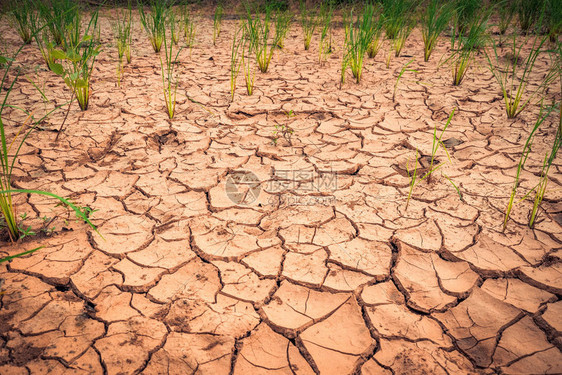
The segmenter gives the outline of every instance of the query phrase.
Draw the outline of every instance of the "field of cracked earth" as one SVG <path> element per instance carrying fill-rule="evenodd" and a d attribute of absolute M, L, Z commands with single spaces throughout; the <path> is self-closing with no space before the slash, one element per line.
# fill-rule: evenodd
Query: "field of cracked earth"
<path fill-rule="evenodd" d="M 334 53 L 319 66 L 316 34 L 309 51 L 304 51 L 300 24 L 292 24 L 283 50 L 275 50 L 268 73 L 256 73 L 254 95 L 246 96 L 242 73 L 234 99 L 230 99 L 230 51 L 237 18 L 225 16 L 216 48 L 212 42 L 212 8 L 200 13 L 195 47 L 180 51 L 177 113 L 172 121 L 166 116 L 159 62 L 135 14 L 132 62 L 124 66 L 121 88 L 117 86 L 116 61 L 108 9 L 99 14 L 104 48 L 94 67 L 90 108 L 83 112 L 74 104 L 57 141 L 55 137 L 67 110 L 54 111 L 25 142 L 12 179 L 15 188 L 47 190 L 96 211 L 90 216 L 99 234 L 46 196 L 15 194 L 19 215 L 27 215 L 24 223 L 36 232 L 16 243 L 0 242 L 2 257 L 44 245 L 36 252 L 0 265 L 0 374 L 451 374 L 498 373 L 515 374 L 562 373 L 562 262 L 562 165 L 559 157 L 551 169 L 548 188 L 534 229 L 527 226 L 532 199 L 518 201 L 504 230 L 504 214 L 523 146 L 540 111 L 534 103 L 514 120 L 507 119 L 499 88 L 488 69 L 483 54 L 477 55 L 461 87 L 452 86 L 450 69 L 438 60 L 449 51 L 448 41 L 443 36 L 431 61 L 424 64 L 420 28 L 415 28 L 401 55 L 386 66 L 387 44 L 375 59 L 366 59 L 361 84 L 350 78 L 339 87 L 343 28 L 334 27 Z M 39 115 L 67 102 L 70 94 L 62 79 L 46 69 L 35 43 L 24 47 L 16 62 L 30 68 L 16 83 L 10 103 Z M 520 182 L 522 194 L 534 187 L 558 120 L 553 114 L 539 130 Z M 412 169 L 417 149 L 422 171 L 431 155 L 434 126 L 441 130 L 454 108 L 455 112 L 443 138 L 451 159 L 440 149 L 436 160 L 443 165 L 431 179 L 417 183 L 408 202 Z M 13 136 L 25 117 L 11 108 L 4 113 L 6 129 Z M 2 21 L 0 31 L 8 49 L 21 45 L 16 32 Z M 546 73 L 551 60 L 541 55 L 531 76 L 538 80 Z M 413 57 L 411 68 L 401 79 L 394 102 L 392 96 L 398 72 Z M 560 101 L 555 85 L 546 94 Z M 294 131 L 281 137 L 274 126 Z M 49 101 L 45 101 L 35 86 L 41 87 Z"/>

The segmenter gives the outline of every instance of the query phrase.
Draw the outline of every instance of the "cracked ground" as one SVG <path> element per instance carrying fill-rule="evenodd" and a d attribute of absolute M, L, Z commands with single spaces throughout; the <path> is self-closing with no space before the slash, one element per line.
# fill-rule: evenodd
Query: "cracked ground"
<path fill-rule="evenodd" d="M 562 179 L 560 159 L 555 161 L 536 228 L 526 227 L 531 200 L 516 204 L 505 232 L 502 219 L 522 148 L 539 111 L 533 104 L 516 119 L 508 121 L 497 85 L 479 54 L 461 87 L 452 87 L 450 69 L 438 62 L 449 50 L 444 36 L 429 63 L 422 63 L 423 49 L 419 29 L 414 30 L 401 57 L 392 59 L 388 70 L 384 61 L 388 45 L 375 60 L 367 59 L 361 84 L 339 84 L 343 29 L 335 27 L 335 51 L 321 67 L 317 60 L 317 35 L 310 51 L 303 51 L 301 28 L 294 23 L 283 50 L 275 52 L 268 74 L 256 73 L 255 95 L 245 96 L 242 73 L 232 103 L 229 78 L 231 37 L 238 21 L 226 18 L 217 46 L 213 48 L 210 12 L 200 19 L 196 47 L 180 52 L 177 116 L 168 121 L 161 92 L 160 64 L 137 20 L 133 30 L 133 62 L 124 67 L 122 86 L 117 88 L 115 48 L 112 44 L 108 11 L 100 19 L 105 48 L 94 68 L 89 110 L 81 113 L 74 103 L 62 134 L 54 140 L 66 110 L 55 111 L 26 141 L 15 168 L 14 187 L 50 191 L 96 210 L 91 217 L 101 236 L 45 197 L 17 195 L 18 214 L 28 213 L 25 222 L 39 233 L 14 244 L 2 243 L 1 255 L 13 254 L 43 245 L 41 250 L 1 266 L 2 292 L 0 299 L 0 374 L 375 374 L 562 373 L 562 263 Z M 11 96 L 13 103 L 40 115 L 69 99 L 62 79 L 45 70 L 37 47 L 26 46 L 17 61 L 30 68 L 27 77 L 21 76 Z M 431 180 L 418 183 L 406 210 L 410 179 L 408 174 L 418 149 L 422 160 L 431 154 L 433 127 L 442 128 L 453 109 L 457 109 L 444 137 L 451 160 L 441 151 L 436 156 L 443 166 Z M 552 115 L 538 133 L 519 187 L 526 192 L 537 183 L 540 166 L 557 124 Z M 391 99 L 398 71 L 414 56 L 416 73 L 407 73 L 400 81 L 394 103 Z M 7 109 L 5 123 L 12 136 L 23 118 L 20 112 Z M 532 84 L 545 74 L 550 62 L 546 55 L 538 59 Z M 294 134 L 273 144 L 275 125 L 291 127 Z M 3 23 L 0 29 L 8 45 L 20 45 L 15 32 Z M 245 185 L 235 173 L 249 170 L 255 178 Z M 313 185 L 317 176 L 333 177 L 327 185 Z M 29 80 L 42 89 L 50 101 L 45 102 Z M 546 94 L 560 101 L 555 86 Z M 462 193 L 462 200 L 447 179 L 451 179 Z"/>

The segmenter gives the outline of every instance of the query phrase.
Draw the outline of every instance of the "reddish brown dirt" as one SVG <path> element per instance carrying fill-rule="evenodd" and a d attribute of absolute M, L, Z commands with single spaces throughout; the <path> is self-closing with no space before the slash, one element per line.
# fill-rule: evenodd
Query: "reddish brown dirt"
<path fill-rule="evenodd" d="M 256 73 L 255 95 L 245 96 L 242 74 L 234 101 L 229 100 L 230 39 L 237 21 L 225 20 L 217 47 L 212 47 L 212 21 L 208 15 L 200 21 L 196 48 L 180 52 L 177 117 L 168 121 L 161 93 L 160 65 L 137 21 L 134 30 L 133 62 L 125 67 L 122 88 L 116 86 L 116 59 L 106 15 L 101 19 L 105 49 L 94 68 L 90 110 L 81 113 L 74 105 L 58 142 L 53 141 L 65 113 L 60 109 L 29 137 L 16 166 L 15 187 L 48 190 L 98 210 L 92 216 L 104 238 L 77 222 L 51 200 L 36 196 L 18 196 L 19 213 L 28 213 L 27 224 L 40 229 L 43 216 L 54 217 L 55 232 L 11 245 L 4 243 L 0 254 L 12 254 L 42 244 L 44 249 L 0 267 L 3 282 L 0 300 L 0 374 L 78 373 L 213 374 L 371 374 L 562 373 L 562 289 L 561 166 L 559 157 L 551 171 L 549 186 L 536 228 L 526 227 L 531 201 L 517 204 L 506 231 L 502 232 L 503 216 L 520 152 L 539 109 L 533 105 L 515 120 L 507 120 L 497 85 L 479 55 L 461 87 L 452 87 L 450 69 L 437 63 L 447 51 L 445 37 L 429 63 L 423 63 L 420 30 L 414 30 L 401 57 L 392 59 L 390 69 L 383 63 L 385 51 L 374 60 L 366 60 L 362 84 L 349 81 L 339 89 L 342 29 L 335 29 L 335 52 L 322 67 L 317 62 L 317 36 L 310 51 L 303 51 L 300 26 L 294 24 L 283 51 L 276 51 L 268 74 Z M 417 186 L 406 211 L 409 180 L 405 171 L 416 150 L 429 156 L 434 125 L 442 127 L 453 108 L 458 108 L 445 136 L 452 161 L 441 169 L 462 191 L 463 201 L 441 173 Z M 52 101 L 47 104 L 23 76 L 17 84 L 11 100 L 37 115 L 66 101 L 69 93 L 60 78 L 41 68 L 28 74 Z M 228 181 L 240 169 L 252 171 L 262 183 L 258 198 L 249 204 L 237 204 L 227 197 Z M 538 135 L 520 185 L 523 192 L 536 185 L 540 164 L 555 128 L 553 115 Z M 26 46 L 18 61 L 31 67 L 44 65 L 35 46 Z M 288 125 L 295 130 L 290 143 L 281 139 L 276 146 L 271 143 L 275 124 Z M 395 104 L 391 101 L 396 74 L 410 58 L 418 74 L 408 73 L 401 79 Z M 321 172 L 337 172 L 337 186 L 307 187 Z M 12 134 L 23 115 L 8 110 L 5 121 Z M 6 42 L 18 45 L 16 34 L 4 24 L 0 29 Z M 546 72 L 548 57 L 543 56 L 533 74 L 536 79 Z M 439 161 L 448 160 L 440 150 Z"/>

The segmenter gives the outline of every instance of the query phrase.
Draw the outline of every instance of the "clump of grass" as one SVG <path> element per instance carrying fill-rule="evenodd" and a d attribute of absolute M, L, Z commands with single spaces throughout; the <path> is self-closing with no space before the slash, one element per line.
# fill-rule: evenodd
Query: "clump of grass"
<path fill-rule="evenodd" d="M 213 45 L 216 45 L 216 42 L 220 35 L 221 29 L 222 20 L 224 11 L 222 4 L 219 3 L 216 7 L 215 9 L 213 23 Z"/>
<path fill-rule="evenodd" d="M 255 73 L 253 70 L 252 65 L 245 48 L 242 48 L 242 64 L 244 68 L 244 75 L 247 94 L 251 96 L 253 94 L 255 79 Z"/>
<path fill-rule="evenodd" d="M 518 14 L 519 24 L 522 32 L 526 34 L 530 32 L 537 21 L 541 18 L 541 14 L 543 14 L 545 4 L 545 0 L 518 0 Z"/>
<path fill-rule="evenodd" d="M 288 10 L 277 10 L 275 18 L 275 39 L 277 42 L 277 47 L 284 49 L 284 42 L 287 34 L 293 21 L 293 14 Z"/>
<path fill-rule="evenodd" d="M 410 21 L 410 13 L 414 4 L 412 0 L 382 0 L 383 8 L 382 16 L 384 20 L 384 25 L 387 38 L 393 40 L 399 37 L 399 33 L 407 26 Z"/>
<path fill-rule="evenodd" d="M 234 100 L 234 98 L 236 87 L 236 82 L 243 62 L 241 56 L 242 51 L 245 47 L 245 27 L 240 27 L 234 32 L 231 54 L 230 78 L 231 94 L 231 100 Z"/>
<path fill-rule="evenodd" d="M 342 70 L 341 83 L 343 84 L 345 80 L 345 72 L 348 66 L 351 70 L 353 76 L 358 84 L 361 80 L 364 58 L 368 48 L 372 40 L 374 16 L 375 7 L 371 4 L 366 4 L 363 9 L 362 15 L 357 17 L 354 23 L 353 13 L 352 10 L 348 19 L 344 20 L 345 26 L 345 50 L 342 63 Z"/>
<path fill-rule="evenodd" d="M 375 10 L 379 15 L 376 21 L 373 21 L 372 30 L 372 36 L 371 40 L 367 49 L 367 55 L 371 58 L 375 58 L 379 52 L 382 47 L 383 43 L 383 37 L 382 39 L 384 28 L 384 17 L 380 14 L 382 9 L 378 5 Z"/>
<path fill-rule="evenodd" d="M 37 16 L 31 0 L 19 0 L 21 1 L 11 0 L 8 6 L 8 19 L 11 24 L 16 30 L 18 34 L 21 38 L 24 44 L 30 44 L 33 38 L 33 25 Z"/>
<path fill-rule="evenodd" d="M 456 0 L 455 8 L 455 12 L 456 22 L 455 24 L 457 33 L 462 35 L 466 34 L 469 30 L 473 22 L 478 16 L 479 13 L 481 13 L 482 5 L 482 0 Z"/>
<path fill-rule="evenodd" d="M 326 0 L 321 3 L 319 15 L 319 24 L 321 28 L 319 46 L 319 64 L 326 60 L 327 56 L 331 53 L 332 49 L 332 39 L 331 26 L 333 14 L 333 5 L 332 0 Z"/>
<path fill-rule="evenodd" d="M 178 56 L 181 51 L 181 47 L 174 51 L 174 44 L 170 32 L 170 40 L 168 40 L 164 34 L 163 46 L 165 51 L 165 59 L 160 58 L 163 92 L 167 113 L 170 120 L 175 116 L 178 81 L 176 75 L 176 67 L 178 63 Z"/>
<path fill-rule="evenodd" d="M 475 14 L 473 18 L 466 27 L 464 33 L 457 34 L 452 31 L 451 38 L 451 46 L 452 54 L 447 61 L 451 63 L 453 75 L 453 85 L 457 86 L 461 84 L 472 62 L 475 54 L 486 45 L 488 38 L 486 31 L 487 29 L 487 23 L 489 16 L 489 12 L 482 11 Z"/>
<path fill-rule="evenodd" d="M 37 44 L 48 69 L 50 69 L 51 64 L 55 62 L 54 58 L 52 54 L 55 48 L 55 43 L 52 39 L 52 35 L 47 28 L 44 19 L 37 16 L 33 21 L 32 26 L 33 33 L 32 34 Z"/>
<path fill-rule="evenodd" d="M 168 22 L 171 38 L 171 42 L 176 45 L 178 45 L 180 36 L 180 32 L 179 27 L 178 20 L 175 9 L 172 7 L 170 7 L 168 15 L 167 24 Z"/>
<path fill-rule="evenodd" d="M 116 43 L 118 55 L 118 85 L 120 86 L 123 73 L 123 58 L 126 58 L 127 63 L 131 63 L 131 41 L 132 17 L 132 9 L 129 1 L 128 9 L 117 9 L 117 18 L 113 23 L 114 36 Z"/>
<path fill-rule="evenodd" d="M 258 14 L 253 14 L 248 4 L 246 10 L 247 21 L 246 22 L 246 31 L 245 33 L 249 41 L 249 52 L 254 52 L 259 69 L 263 73 L 267 72 L 274 51 L 277 44 L 277 40 L 275 40 L 270 45 L 269 39 L 272 9 L 268 6 L 265 7 L 265 14 L 263 18 Z"/>
<path fill-rule="evenodd" d="M 421 17 L 421 22 L 422 36 L 424 44 L 424 61 L 428 61 L 436 45 L 439 36 L 447 27 L 452 17 L 452 12 L 453 10 L 452 3 L 445 2 L 445 3 L 439 0 L 430 0 L 426 7 L 425 11 Z"/>
<path fill-rule="evenodd" d="M 166 37 L 166 22 L 170 9 L 168 2 L 168 0 L 149 0 L 149 12 L 145 12 L 144 6 L 139 3 L 139 12 L 141 23 L 149 36 L 150 42 L 153 48 L 156 53 L 160 52 L 163 42 Z"/>
<path fill-rule="evenodd" d="M 81 110 L 86 111 L 89 103 L 90 89 L 90 80 L 96 58 L 101 50 L 101 45 L 96 37 L 100 35 L 97 31 L 98 12 L 97 10 L 92 13 L 90 20 L 86 26 L 82 28 L 77 16 L 76 21 L 75 29 L 78 33 L 67 37 L 63 42 L 64 48 L 55 50 L 51 53 L 56 60 L 61 60 L 61 63 L 51 63 L 51 70 L 57 74 L 62 76 L 67 86 L 71 89 L 72 95 L 77 101 Z"/>
<path fill-rule="evenodd" d="M 543 91 L 556 79 L 556 71 L 552 70 L 544 76 L 540 84 L 536 86 L 530 86 L 530 76 L 535 64 L 547 41 L 548 36 L 534 35 L 536 36 L 528 36 L 519 45 L 515 33 L 511 41 L 508 56 L 502 55 L 497 45 L 493 42 L 493 54 L 486 54 L 489 68 L 500 86 L 506 107 L 507 118 L 514 118 L 525 109 L 532 100 L 540 96 Z M 529 52 L 525 55 L 522 49 L 529 47 L 529 39 L 531 39 Z M 525 99 L 529 86 L 531 88 L 530 92 Z"/>
<path fill-rule="evenodd" d="M 26 189 L 14 189 L 12 186 L 13 169 L 19 156 L 21 150 L 27 138 L 35 128 L 37 123 L 41 122 L 48 114 L 37 121 L 33 121 L 33 117 L 29 114 L 24 122 L 20 125 L 20 129 L 16 134 L 13 139 L 9 140 L 7 136 L 3 119 L 4 110 L 9 107 L 19 109 L 10 105 L 8 101 L 15 84 L 19 77 L 20 71 L 16 69 L 16 74 L 10 84 L 8 78 L 10 71 L 17 56 L 22 51 L 23 45 L 9 58 L 0 54 L 0 65 L 4 65 L 4 70 L 0 87 L 4 88 L 2 96 L 0 100 L 0 219 L 1 225 L 7 232 L 8 236 L 11 241 L 15 241 L 19 239 L 25 231 L 29 231 L 21 227 L 18 221 L 17 208 L 13 199 L 13 195 L 18 193 L 31 194 L 37 194 L 52 197 L 74 210 L 77 216 L 86 222 L 97 231 L 96 227 L 92 224 L 86 215 L 77 207 L 66 199 L 52 193 L 43 191 Z M 40 248 L 36 248 L 22 253 L 0 259 L 0 263 L 11 260 L 16 257 L 32 253 Z"/>
<path fill-rule="evenodd" d="M 121 61 L 125 56 L 127 63 L 131 63 L 131 45 L 132 37 L 131 32 L 133 23 L 132 16 L 132 7 L 129 1 L 127 9 L 117 9 L 117 18 L 113 25 L 114 35 L 116 42 L 119 60 Z"/>
<path fill-rule="evenodd" d="M 562 35 L 562 2 L 559 0 L 546 0 L 547 2 L 546 8 L 547 22 L 547 27 L 550 40 L 552 43 L 556 43 L 561 33 Z"/>
<path fill-rule="evenodd" d="M 496 7 L 498 10 L 499 22 L 498 26 L 500 35 L 504 35 L 512 22 L 516 12 L 517 8 L 517 2 L 510 0 L 502 0 L 497 3 Z"/>
<path fill-rule="evenodd" d="M 49 33 L 49 38 L 53 41 L 56 46 L 62 46 L 64 39 L 68 37 L 65 35 L 70 25 L 74 22 L 76 17 L 80 15 L 78 4 L 71 0 L 50 0 L 49 2 L 41 1 L 34 1 L 34 6 L 37 8 L 38 16 L 42 19 L 42 23 L 46 26 Z"/>
<path fill-rule="evenodd" d="M 313 34 L 317 26 L 317 15 L 315 9 L 310 9 L 307 7 L 306 0 L 300 0 L 300 18 L 301 26 L 303 30 L 304 46 L 305 50 L 309 50 Z"/>

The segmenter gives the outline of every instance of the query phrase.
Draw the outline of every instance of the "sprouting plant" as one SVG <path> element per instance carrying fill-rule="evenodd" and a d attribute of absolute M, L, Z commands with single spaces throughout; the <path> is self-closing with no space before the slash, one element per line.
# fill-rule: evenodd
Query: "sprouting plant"
<path fill-rule="evenodd" d="M 220 35 L 223 15 L 224 10 L 222 4 L 219 3 L 216 7 L 215 9 L 213 23 L 213 45 L 216 45 L 216 42 Z"/>
<path fill-rule="evenodd" d="M 535 134 L 545 120 L 551 112 L 553 107 L 545 112 L 545 108 L 541 105 L 541 110 L 527 139 L 524 146 L 517 166 L 516 172 L 504 218 L 503 229 L 505 230 L 512 210 L 515 203 L 515 199 L 519 185 L 521 174 L 530 153 Z M 560 129 L 557 130 L 557 139 L 560 134 Z M 546 183 L 543 188 L 546 189 Z M 544 196 L 544 192 L 543 190 L 542 196 Z M 522 198 L 525 199 L 527 195 Z M 543 162 L 543 168 L 545 165 Z"/>
<path fill-rule="evenodd" d="M 280 137 L 282 137 L 290 144 L 292 144 L 291 140 L 293 133 L 294 135 L 294 130 L 288 125 L 284 124 L 280 125 L 276 124 L 274 126 L 272 141 L 273 144 L 276 145 Z"/>
<path fill-rule="evenodd" d="M 331 26 L 333 14 L 333 7 L 332 0 L 324 0 L 321 4 L 320 8 L 319 17 L 320 32 L 319 51 L 319 63 L 322 63 L 331 52 L 332 50 L 332 41 Z"/>
<path fill-rule="evenodd" d="M 345 50 L 343 58 L 346 62 L 342 62 L 342 83 L 345 78 L 344 76 L 345 72 L 344 68 L 349 66 L 357 83 L 360 82 L 362 73 L 364 57 L 372 39 L 373 31 L 373 19 L 375 7 L 371 4 L 366 4 L 360 18 L 359 14 L 355 22 L 353 20 L 353 11 L 345 22 Z"/>
<path fill-rule="evenodd" d="M 67 205 L 76 212 L 77 216 L 82 214 L 77 207 L 64 198 L 49 192 L 26 189 L 13 189 L 12 182 L 13 169 L 19 156 L 19 154 L 27 138 L 35 128 L 36 124 L 44 120 L 51 112 L 35 122 L 31 114 L 28 114 L 26 119 L 20 126 L 13 139 L 9 140 L 5 130 L 3 115 L 5 109 L 9 107 L 19 109 L 8 103 L 9 97 L 20 74 L 20 70 L 16 69 L 16 74 L 10 84 L 8 77 L 11 69 L 17 56 L 22 50 L 23 46 L 16 51 L 12 57 L 0 56 L 0 64 L 5 66 L 0 87 L 6 88 L 0 100 L 0 218 L 3 222 L 6 230 L 11 241 L 16 241 L 26 232 L 30 235 L 30 229 L 25 229 L 22 234 L 22 229 L 18 222 L 17 210 L 13 198 L 13 194 L 19 193 L 32 194 L 37 194 L 51 197 L 56 199 Z M 16 257 L 31 253 L 39 249 L 37 248 L 26 252 L 0 259 L 0 263 L 10 260 Z M 88 218 L 84 218 L 86 222 L 97 231 L 96 227 L 90 222 Z"/>
<path fill-rule="evenodd" d="M 25 44 L 31 44 L 33 32 L 33 25 L 36 21 L 37 14 L 35 11 L 31 0 L 11 0 L 8 5 L 9 21 L 16 30 L 24 43 Z"/>
<path fill-rule="evenodd" d="M 404 74 L 407 71 L 417 73 L 417 70 L 413 69 L 409 69 L 408 66 L 415 60 L 413 59 L 412 59 L 406 63 L 402 68 L 396 80 L 394 87 L 393 95 L 392 99 L 394 103 L 395 102 L 395 98 L 399 82 L 401 78 Z"/>
<path fill-rule="evenodd" d="M 236 84 L 237 78 L 241 68 L 242 62 L 241 55 L 242 51 L 245 47 L 245 27 L 240 27 L 234 32 L 231 54 L 230 78 L 231 94 L 231 100 L 234 100 L 234 96 L 236 88 Z"/>
<path fill-rule="evenodd" d="M 275 17 L 275 39 L 277 42 L 277 47 L 282 49 L 284 46 L 284 41 L 288 32 L 293 21 L 293 15 L 290 11 L 286 10 L 277 10 Z"/>
<path fill-rule="evenodd" d="M 439 36 L 447 27 L 451 19 L 453 10 L 452 5 L 454 3 L 444 2 L 444 3 L 439 0 L 430 0 L 426 8 L 421 17 L 421 22 L 422 36 L 424 44 L 424 61 L 428 61 L 436 45 Z"/>
<path fill-rule="evenodd" d="M 90 80 L 96 58 L 101 50 L 101 46 L 96 36 L 98 13 L 96 9 L 92 14 L 89 22 L 84 29 L 80 25 L 76 25 L 76 30 L 83 30 L 83 34 L 81 33 L 77 38 L 75 35 L 64 40 L 64 48 L 54 50 L 51 55 L 57 60 L 61 60 L 60 63 L 52 63 L 50 67 L 52 71 L 58 75 L 62 76 L 67 86 L 71 89 L 72 95 L 78 102 L 80 109 L 85 111 L 88 107 L 90 92 Z"/>
<path fill-rule="evenodd" d="M 515 118 L 534 99 L 540 96 L 543 91 L 556 79 L 557 72 L 552 70 L 542 78 L 542 82 L 538 85 L 530 86 L 530 76 L 539 55 L 543 52 L 543 48 L 549 36 L 536 35 L 531 37 L 528 35 L 522 43 L 518 44 L 515 33 L 510 44 L 509 53 L 506 57 L 502 55 L 498 47 L 494 42 L 492 45 L 493 54 L 486 54 L 489 68 L 500 86 L 506 107 L 507 118 Z M 530 49 L 525 57 L 523 49 L 529 47 L 529 37 L 532 39 L 530 43 Z M 525 99 L 529 87 L 531 91 Z"/>
<path fill-rule="evenodd" d="M 139 8 L 140 19 L 144 29 L 148 33 L 151 44 L 155 52 L 158 53 L 166 36 L 166 21 L 168 17 L 168 13 L 170 12 L 170 7 L 167 0 L 149 0 L 150 12 L 145 12 L 143 4 L 139 4 L 138 8 Z"/>
<path fill-rule="evenodd" d="M 306 0 L 300 0 L 300 19 L 302 30 L 303 28 L 304 46 L 305 50 L 309 49 L 314 32 L 317 25 L 317 18 L 316 11 L 307 7 Z"/>
<path fill-rule="evenodd" d="M 474 54 L 484 47 L 488 38 L 486 33 L 489 11 L 476 13 L 476 14 L 465 29 L 464 33 L 457 34 L 454 32 L 451 33 L 451 45 L 452 55 L 445 61 L 450 63 L 452 67 L 453 77 L 453 85 L 457 86 L 461 84 L 473 60 Z"/>
<path fill-rule="evenodd" d="M 176 77 L 176 66 L 178 63 L 177 59 L 182 48 L 178 48 L 174 55 L 174 44 L 170 34 L 170 41 L 167 40 L 166 35 L 164 35 L 163 44 L 165 52 L 165 61 L 160 56 L 162 82 L 163 86 L 163 92 L 168 116 L 170 120 L 174 118 L 175 112 L 178 81 Z"/>
<path fill-rule="evenodd" d="M 191 49 L 195 45 L 196 26 L 193 14 L 191 13 L 187 4 L 182 7 L 181 19 L 181 23 L 186 46 Z"/>
<path fill-rule="evenodd" d="M 418 162 L 419 152 L 416 148 L 416 153 L 414 163 L 415 164 L 413 173 L 410 172 L 409 164 L 409 160 L 407 161 L 406 168 L 408 176 L 411 178 L 409 192 L 405 209 L 407 210 L 415 185 L 425 179 L 429 184 L 433 173 L 446 164 L 442 163 L 435 165 L 437 151 L 441 148 L 445 153 L 450 163 L 451 161 L 450 156 L 445 145 L 442 140 L 444 134 L 450 124 L 456 109 L 453 109 L 444 127 L 439 135 L 437 133 L 437 126 L 434 127 L 433 138 L 430 161 L 427 171 L 423 174 L 421 178 L 418 178 Z M 453 187 L 461 199 L 462 200 L 462 194 L 459 189 L 449 177 L 444 174 L 443 175 Z"/>

